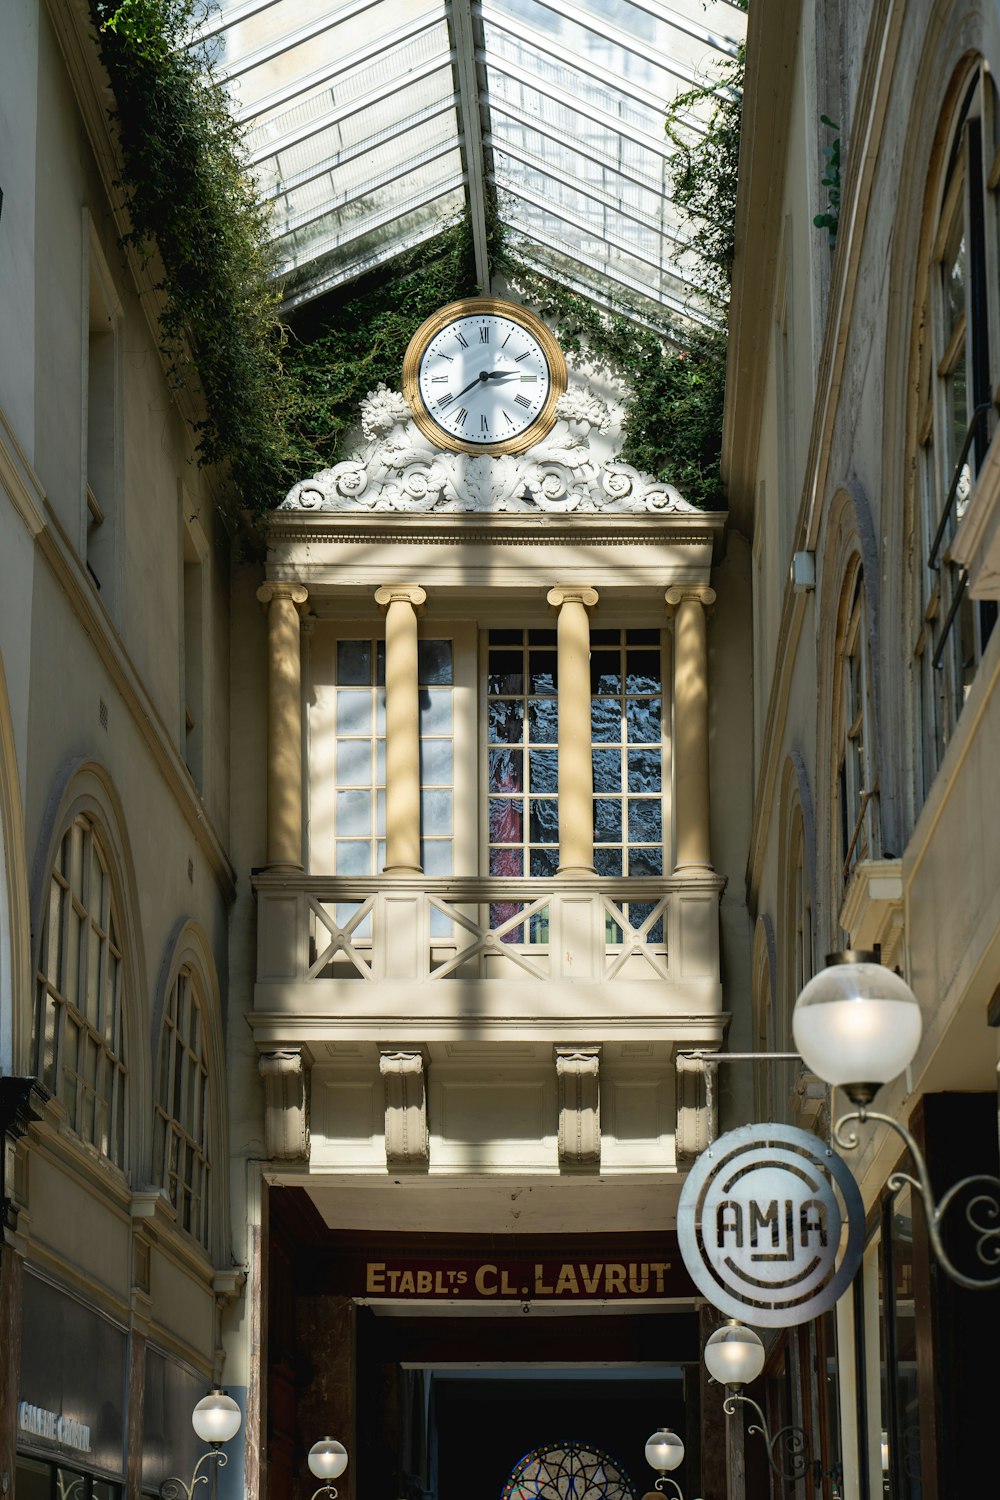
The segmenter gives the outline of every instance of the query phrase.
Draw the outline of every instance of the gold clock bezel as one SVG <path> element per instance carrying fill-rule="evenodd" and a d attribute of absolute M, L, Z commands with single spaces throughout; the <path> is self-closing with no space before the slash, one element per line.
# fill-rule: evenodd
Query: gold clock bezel
<path fill-rule="evenodd" d="M 401 389 L 421 433 L 438 447 L 450 451 L 477 455 L 498 456 L 523 452 L 547 435 L 555 423 L 557 401 L 567 388 L 567 370 L 564 356 L 552 333 L 537 315 L 521 305 L 490 297 L 473 297 L 459 300 L 443 307 L 429 317 L 415 332 L 404 355 Z M 524 431 L 508 439 L 488 444 L 471 443 L 454 436 L 441 427 L 429 413 L 419 390 L 419 365 L 428 345 L 449 323 L 481 314 L 491 314 L 506 318 L 522 327 L 538 342 L 549 365 L 550 385 L 546 400 L 539 414 Z"/>

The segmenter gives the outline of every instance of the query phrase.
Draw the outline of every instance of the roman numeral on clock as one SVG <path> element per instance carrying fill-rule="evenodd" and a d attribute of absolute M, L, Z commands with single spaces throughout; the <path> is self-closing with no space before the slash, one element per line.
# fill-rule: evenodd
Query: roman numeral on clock
<path fill-rule="evenodd" d="M 526 408 L 530 408 L 530 399 L 520 393 L 515 396 L 515 403 L 520 405 Z"/>
<path fill-rule="evenodd" d="M 488 433 L 489 431 L 489 425 L 486 415 L 481 415 L 481 432 Z"/>
<path fill-rule="evenodd" d="M 520 362 L 527 358 L 531 351 L 527 350 L 520 355 L 515 357 L 515 362 Z"/>
<path fill-rule="evenodd" d="M 464 425 L 465 422 L 468 416 L 468 412 L 466 408 L 461 408 L 456 414 L 455 419 L 456 425 Z"/>
<path fill-rule="evenodd" d="M 504 417 L 507 421 L 512 430 L 516 425 L 513 420 L 510 416 L 508 412 L 504 411 L 503 414 Z"/>
<path fill-rule="evenodd" d="M 468 348 L 468 343 L 466 339 L 460 331 L 456 331 L 456 339 L 463 348 Z"/>
<path fill-rule="evenodd" d="M 450 393 L 440 398 L 437 403 L 438 409 L 443 410 L 455 399 L 454 394 Z"/>
<path fill-rule="evenodd" d="M 490 344 L 490 330 L 489 326 L 480 327 L 479 334 L 479 339 L 481 344 Z"/>

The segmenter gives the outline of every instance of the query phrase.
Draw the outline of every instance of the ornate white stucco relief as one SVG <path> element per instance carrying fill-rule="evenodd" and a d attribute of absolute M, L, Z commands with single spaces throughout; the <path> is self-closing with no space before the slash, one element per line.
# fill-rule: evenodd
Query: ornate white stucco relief
<path fill-rule="evenodd" d="M 294 486 L 281 506 L 281 510 L 356 512 L 363 511 L 505 513 L 555 512 L 680 513 L 697 511 L 675 488 L 616 460 L 599 461 L 591 449 L 590 434 L 605 431 L 610 416 L 606 404 L 588 389 L 566 391 L 557 402 L 557 421 L 546 439 L 524 454 L 494 457 L 449 452 L 435 447 L 417 428 L 403 395 L 380 384 L 361 404 L 362 442 L 352 456 Z"/>

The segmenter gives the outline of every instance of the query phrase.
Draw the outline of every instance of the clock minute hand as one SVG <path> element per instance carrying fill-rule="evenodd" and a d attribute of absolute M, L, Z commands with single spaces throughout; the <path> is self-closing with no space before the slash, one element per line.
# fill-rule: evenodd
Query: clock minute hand
<path fill-rule="evenodd" d="M 520 372 L 506 371 L 496 371 L 490 372 L 480 371 L 476 378 L 453 397 L 451 401 L 457 400 L 478 386 L 490 380 L 511 379 Z"/>

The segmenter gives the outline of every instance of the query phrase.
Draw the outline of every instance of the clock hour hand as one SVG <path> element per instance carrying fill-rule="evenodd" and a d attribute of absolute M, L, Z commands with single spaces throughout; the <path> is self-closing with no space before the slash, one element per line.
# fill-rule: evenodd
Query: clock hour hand
<path fill-rule="evenodd" d="M 513 371 L 496 371 L 490 372 L 480 371 L 475 379 L 454 396 L 447 397 L 449 405 L 475 388 L 486 383 L 491 380 L 502 380 L 515 378 L 519 372 Z"/>

